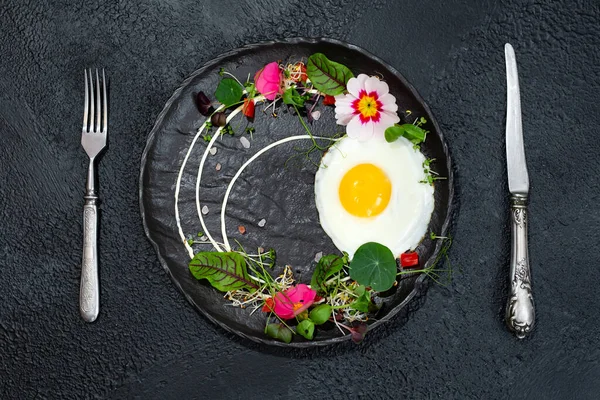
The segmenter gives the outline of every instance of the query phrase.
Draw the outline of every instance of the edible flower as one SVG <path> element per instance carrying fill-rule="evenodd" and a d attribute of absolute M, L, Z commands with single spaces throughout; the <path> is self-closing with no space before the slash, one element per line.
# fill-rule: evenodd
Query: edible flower
<path fill-rule="evenodd" d="M 316 291 L 312 289 L 305 284 L 299 284 L 290 288 L 283 292 L 277 293 L 274 297 L 274 305 L 273 309 L 276 315 L 283 319 L 290 319 L 305 311 L 314 303 L 316 295 Z"/>
<path fill-rule="evenodd" d="M 385 130 L 389 127 L 400 121 L 397 112 L 398 108 L 395 97 L 389 93 L 389 86 L 377 77 L 371 77 L 361 74 L 349 80 L 347 86 L 348 93 L 335 96 L 335 116 L 338 124 L 346 126 L 346 131 L 349 137 L 364 141 L 374 138 L 384 140 Z"/>
<path fill-rule="evenodd" d="M 280 70 L 278 62 L 271 62 L 257 72 L 254 78 L 255 85 L 258 92 L 265 96 L 265 98 L 272 101 L 280 91 L 282 78 L 283 76 Z"/>

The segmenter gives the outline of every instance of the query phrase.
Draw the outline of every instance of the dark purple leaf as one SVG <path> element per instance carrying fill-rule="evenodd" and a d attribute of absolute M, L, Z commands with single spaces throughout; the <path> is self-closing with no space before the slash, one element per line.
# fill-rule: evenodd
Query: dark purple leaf
<path fill-rule="evenodd" d="M 196 99 L 196 104 L 199 111 L 203 116 L 208 116 L 212 113 L 213 109 L 210 99 L 206 96 L 204 92 L 201 91 L 197 94 Z"/>

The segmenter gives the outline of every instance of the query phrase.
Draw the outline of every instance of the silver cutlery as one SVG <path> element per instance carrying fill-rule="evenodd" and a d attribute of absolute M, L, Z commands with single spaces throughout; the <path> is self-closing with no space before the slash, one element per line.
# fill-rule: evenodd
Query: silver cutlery
<path fill-rule="evenodd" d="M 95 159 L 106 146 L 108 118 L 106 80 L 103 69 L 102 73 L 102 90 L 100 84 L 98 70 L 96 70 L 95 88 L 91 70 L 84 70 L 85 92 L 85 101 L 81 144 L 90 159 L 88 169 L 83 216 L 83 250 L 80 292 L 80 312 L 83 319 L 88 322 L 92 322 L 97 318 L 99 311 L 99 286 L 97 240 L 98 218 L 98 209 L 97 205 L 98 199 L 95 186 Z"/>
<path fill-rule="evenodd" d="M 528 219 L 527 206 L 529 190 L 529 181 L 524 149 L 522 126 L 519 81 L 515 53 L 513 48 L 508 42 L 505 46 L 505 52 L 507 76 L 507 106 L 506 129 L 506 144 L 508 183 L 510 194 L 511 222 L 510 292 L 505 317 L 508 327 L 515 333 L 516 337 L 522 339 L 533 330 L 535 320 L 535 312 L 532 292 L 531 277 L 529 262 L 527 229 Z"/>

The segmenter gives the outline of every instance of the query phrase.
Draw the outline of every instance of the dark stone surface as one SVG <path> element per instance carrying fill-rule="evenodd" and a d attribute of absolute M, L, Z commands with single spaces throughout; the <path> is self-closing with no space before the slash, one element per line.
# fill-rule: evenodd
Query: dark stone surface
<path fill-rule="evenodd" d="M 600 11 L 597 1 L 460 1 L 436 2 L 379 0 L 370 2 L 322 1 L 210 1 L 86 2 L 5 0 L 0 6 L 0 294 L 0 398 L 359 398 L 465 398 L 596 399 L 600 390 L 599 297 L 596 292 L 600 212 L 597 206 L 600 145 L 598 141 L 600 86 Z M 362 346 L 342 345 L 314 351 L 285 351 L 257 346 L 222 332 L 196 313 L 170 282 L 142 233 L 137 196 L 139 160 L 146 136 L 168 97 L 188 74 L 215 55 L 249 42 L 302 35 L 336 37 L 364 46 L 400 70 L 413 83 L 429 103 L 448 139 L 456 167 L 459 204 L 451 259 L 458 271 L 451 287 L 432 287 L 401 330 L 394 321 L 376 330 Z M 508 229 L 504 145 L 505 87 L 503 45 L 508 40 L 515 46 L 520 69 L 526 151 L 532 187 L 530 214 L 530 251 L 538 316 L 536 331 L 530 338 L 518 343 L 505 329 L 501 316 L 505 300 L 508 250 Z M 111 145 L 100 163 L 99 177 L 103 211 L 100 242 L 102 311 L 97 322 L 85 325 L 77 312 L 85 156 L 79 145 L 83 68 L 104 65 L 111 75 Z"/>

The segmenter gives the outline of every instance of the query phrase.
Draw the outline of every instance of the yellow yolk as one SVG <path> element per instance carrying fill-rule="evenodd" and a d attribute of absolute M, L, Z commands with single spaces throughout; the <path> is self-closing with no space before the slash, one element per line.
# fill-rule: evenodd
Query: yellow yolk
<path fill-rule="evenodd" d="M 348 171 L 343 177 L 339 186 L 339 195 L 340 201 L 347 212 L 357 217 L 372 217 L 381 213 L 388 205 L 391 195 L 392 186 L 390 181 L 386 174 L 378 167 L 369 163 L 357 165 Z"/>

